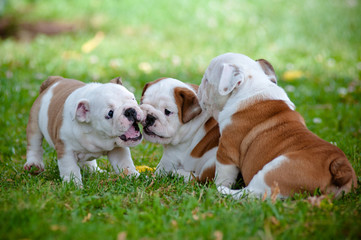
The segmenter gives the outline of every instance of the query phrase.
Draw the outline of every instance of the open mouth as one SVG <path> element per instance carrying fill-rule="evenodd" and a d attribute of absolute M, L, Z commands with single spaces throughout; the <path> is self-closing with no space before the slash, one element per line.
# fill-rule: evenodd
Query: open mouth
<path fill-rule="evenodd" d="M 125 142 L 130 141 L 137 141 L 141 139 L 142 137 L 142 135 L 139 128 L 138 124 L 135 121 L 132 126 L 129 128 L 127 132 L 119 137 L 119 138 Z"/>
<path fill-rule="evenodd" d="M 151 131 L 146 127 L 144 127 L 143 130 L 146 135 L 151 136 L 162 138 L 164 137 L 158 135 Z"/>

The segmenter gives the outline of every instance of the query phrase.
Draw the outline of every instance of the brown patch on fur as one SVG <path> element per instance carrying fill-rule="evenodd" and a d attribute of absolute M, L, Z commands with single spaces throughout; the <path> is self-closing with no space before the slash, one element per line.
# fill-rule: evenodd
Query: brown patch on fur
<path fill-rule="evenodd" d="M 60 80 L 63 79 L 61 76 L 49 76 L 51 77 L 47 77 L 49 78 L 43 82 L 40 87 L 39 93 L 41 93 L 46 89 L 48 88 L 55 83 Z"/>
<path fill-rule="evenodd" d="M 140 102 L 141 104 L 143 100 L 143 96 L 145 92 L 147 89 L 148 88 L 152 85 L 156 83 L 157 83 L 162 80 L 167 79 L 167 77 L 162 77 L 164 78 L 160 78 L 151 82 L 146 83 L 146 84 L 143 88 L 141 96 L 141 100 Z"/>
<path fill-rule="evenodd" d="M 122 78 L 120 77 L 118 77 L 113 79 L 109 82 L 112 83 L 122 85 L 123 85 L 122 80 Z"/>
<path fill-rule="evenodd" d="M 37 137 L 40 144 L 40 146 L 43 138 L 43 135 L 42 135 L 38 124 L 39 114 L 41 103 L 42 95 L 44 94 L 41 94 L 35 101 L 32 106 L 30 111 L 29 118 L 26 131 L 27 139 L 27 148 L 28 152 L 30 151 L 31 139 L 35 137 Z"/>
<path fill-rule="evenodd" d="M 212 166 L 205 169 L 204 169 L 199 177 L 197 177 L 197 181 L 203 183 L 210 182 L 208 181 L 213 181 L 213 180 L 215 177 L 215 164 L 213 165 Z"/>
<path fill-rule="evenodd" d="M 38 124 L 39 120 L 39 113 L 41 105 L 41 101 L 43 96 L 46 92 L 47 89 L 52 85 L 58 81 L 62 79 L 62 77 L 58 76 L 50 76 L 49 78 L 42 83 L 39 89 L 39 95 L 35 101 L 34 102 L 30 111 L 28 123 L 27 128 L 27 146 L 29 150 L 31 138 L 37 137 L 40 143 L 40 145 L 43 138 Z"/>
<path fill-rule="evenodd" d="M 194 90 L 196 91 L 194 92 L 198 92 L 198 90 L 199 86 L 195 84 L 187 83 L 188 87 L 189 86 Z"/>
<path fill-rule="evenodd" d="M 52 89 L 53 93 L 49 106 L 48 111 L 48 131 L 57 152 L 58 159 L 62 157 L 64 153 L 64 144 L 60 137 L 60 129 L 62 125 L 63 121 L 63 114 L 64 104 L 69 95 L 77 89 L 86 85 L 84 83 L 76 80 L 61 78 L 57 79 L 60 83 Z"/>
<path fill-rule="evenodd" d="M 215 147 L 218 147 L 220 135 L 219 128 L 217 121 L 213 118 L 209 118 L 211 119 L 208 119 L 204 126 L 206 133 L 206 134 L 201 140 L 194 148 L 191 153 L 191 156 L 195 158 L 200 158 L 207 152 Z"/>
<path fill-rule="evenodd" d="M 182 123 L 186 123 L 188 122 L 200 114 L 202 110 L 199 104 L 196 94 L 191 90 L 187 88 L 177 87 L 174 90 L 174 95 L 176 103 L 178 107 L 178 113 L 179 119 Z"/>
<path fill-rule="evenodd" d="M 308 130 L 301 115 L 288 107 L 287 104 L 279 100 L 270 100 L 266 101 L 259 101 L 239 111 L 232 116 L 232 124 L 228 126 L 223 130 L 217 154 L 217 160 L 224 164 L 234 164 L 241 170 L 246 186 L 251 181 L 254 175 L 268 163 L 277 157 L 283 155 L 289 159 L 278 168 L 273 170 L 266 174 L 265 181 L 269 187 L 276 181 L 279 185 L 282 195 L 286 196 L 298 192 L 306 191 L 313 193 L 318 186 L 323 191 L 334 188 L 335 185 L 340 185 L 352 179 L 355 187 L 356 185 L 356 176 L 351 165 L 342 151 L 335 146 L 323 140 Z M 350 188 L 344 190 L 349 192 Z M 335 160 L 337 163 L 332 164 Z"/>
<path fill-rule="evenodd" d="M 277 84 L 277 80 L 275 72 L 273 66 L 267 60 L 263 59 L 259 59 L 257 60 L 256 60 L 260 65 L 266 75 L 270 77 L 269 78 L 273 83 Z"/>

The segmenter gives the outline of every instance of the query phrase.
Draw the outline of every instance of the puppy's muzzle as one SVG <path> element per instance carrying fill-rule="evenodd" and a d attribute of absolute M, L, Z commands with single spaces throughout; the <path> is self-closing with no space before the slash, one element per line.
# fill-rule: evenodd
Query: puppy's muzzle
<path fill-rule="evenodd" d="M 130 122 L 136 122 L 137 120 L 137 114 L 136 110 L 132 108 L 129 108 L 125 110 L 124 115 Z"/>
<path fill-rule="evenodd" d="M 156 117 L 152 116 L 153 115 L 148 114 L 145 121 L 145 126 L 151 126 L 155 123 Z"/>

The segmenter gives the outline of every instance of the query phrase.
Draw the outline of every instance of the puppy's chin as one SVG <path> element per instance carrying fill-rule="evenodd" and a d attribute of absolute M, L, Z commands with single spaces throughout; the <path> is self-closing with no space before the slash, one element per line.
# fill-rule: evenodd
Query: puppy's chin
<path fill-rule="evenodd" d="M 162 144 L 169 144 L 171 142 L 171 138 L 167 137 L 165 137 L 158 135 L 147 128 L 143 128 L 143 130 L 144 138 L 148 141 L 155 143 Z"/>
<path fill-rule="evenodd" d="M 116 138 L 115 142 L 117 146 L 124 147 L 132 147 L 138 145 L 142 140 L 142 135 L 139 128 L 138 124 L 134 122 L 125 133 Z"/>

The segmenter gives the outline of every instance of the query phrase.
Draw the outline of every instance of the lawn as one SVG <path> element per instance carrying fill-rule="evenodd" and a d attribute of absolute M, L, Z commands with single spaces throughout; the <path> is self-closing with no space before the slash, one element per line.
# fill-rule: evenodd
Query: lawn
<path fill-rule="evenodd" d="M 356 0 L 310 1 L 238 1 L 234 0 L 220 1 L 180 1 L 82 0 L 74 1 L 0 0 L 0 232 L 0 239 L 300 239 L 361 239 L 361 188 L 339 199 L 319 198 L 313 203 L 305 195 L 281 201 L 247 199 L 235 200 L 218 194 L 214 184 L 203 185 L 192 182 L 187 184 L 173 176 L 157 177 L 146 171 L 137 179 L 115 175 L 105 157 L 99 160 L 99 165 L 108 172 L 92 174 L 83 171 L 84 188 L 80 189 L 72 184 L 62 184 L 56 162 L 56 152 L 46 144 L 44 156 L 46 171 L 37 176 L 28 175 L 23 169 L 26 158 L 26 127 L 30 108 L 37 95 L 41 82 L 52 74 L 89 82 L 107 82 L 114 77 L 121 76 L 126 87 L 134 92 L 139 102 L 144 83 L 167 76 L 198 85 L 206 68 L 213 57 L 226 52 L 244 53 L 254 59 L 263 58 L 272 63 L 278 76 L 278 84 L 284 88 L 303 116 L 309 129 L 324 139 L 336 145 L 344 151 L 358 175 L 361 176 L 361 16 L 361 2 Z M 162 154 L 162 146 L 144 142 L 131 149 L 135 165 L 157 166 Z"/>

